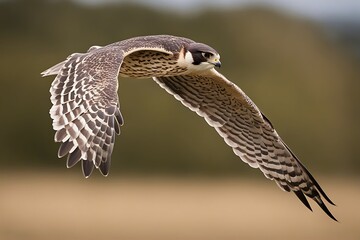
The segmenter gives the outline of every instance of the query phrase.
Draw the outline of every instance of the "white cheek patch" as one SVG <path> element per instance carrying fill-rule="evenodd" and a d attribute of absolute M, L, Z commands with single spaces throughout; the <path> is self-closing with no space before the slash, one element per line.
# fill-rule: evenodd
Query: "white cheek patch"
<path fill-rule="evenodd" d="M 183 67 L 187 67 L 188 68 L 192 65 L 193 61 L 193 58 L 191 53 L 190 52 L 186 52 L 185 55 L 181 52 L 180 51 L 180 55 L 178 61 L 179 66 Z"/>
<path fill-rule="evenodd" d="M 185 57 L 185 59 L 184 59 L 187 64 L 189 65 L 193 63 L 194 61 L 192 54 L 190 52 L 186 52 Z"/>
<path fill-rule="evenodd" d="M 209 69 L 214 68 L 214 65 L 210 63 L 206 62 L 202 62 L 198 65 L 192 65 L 194 66 L 193 69 L 193 70 L 198 71 L 208 70 Z"/>
<path fill-rule="evenodd" d="M 210 69 L 214 67 L 214 65 L 207 62 L 201 62 L 200 64 L 196 65 L 193 64 L 194 60 L 192 55 L 191 52 L 186 52 L 184 58 L 180 57 L 178 61 L 179 65 L 182 66 L 186 67 L 189 71 L 193 72 L 194 71 L 201 71 Z"/>

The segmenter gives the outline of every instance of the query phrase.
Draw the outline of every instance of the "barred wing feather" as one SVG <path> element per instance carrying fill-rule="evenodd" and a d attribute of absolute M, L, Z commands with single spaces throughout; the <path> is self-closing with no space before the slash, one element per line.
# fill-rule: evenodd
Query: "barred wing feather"
<path fill-rule="evenodd" d="M 232 149 L 237 156 L 254 168 L 259 168 L 264 174 L 268 178 L 275 181 L 282 190 L 289 191 L 293 191 L 300 200 L 311 210 L 311 208 L 304 194 L 312 199 L 332 218 L 336 220 L 327 208 L 322 199 L 320 193 L 329 203 L 333 204 L 309 172 L 285 144 L 279 136 L 268 119 L 262 114 L 258 108 L 252 101 L 242 90 L 219 73 L 214 68 L 208 71 L 185 75 L 153 78 L 159 85 L 173 95 L 187 107 L 205 119 L 208 124 L 216 129 L 219 134 Z"/>
<path fill-rule="evenodd" d="M 50 88 L 52 107 L 50 111 L 51 118 L 53 119 L 53 127 L 56 131 L 55 138 L 55 142 L 62 142 L 58 152 L 59 158 L 68 154 L 67 163 L 67 167 L 71 167 L 81 160 L 83 172 L 87 178 L 92 172 L 94 167 L 99 168 L 103 175 L 108 175 L 111 160 L 111 156 L 115 139 L 115 135 L 120 133 L 119 125 L 123 124 L 123 119 L 120 113 L 117 92 L 118 84 L 117 80 L 119 69 L 123 59 L 121 51 L 102 51 L 101 46 L 91 50 L 91 53 L 81 54 L 76 53 L 69 56 L 67 60 L 43 72 L 44 76 L 56 74 L 57 75 Z"/>

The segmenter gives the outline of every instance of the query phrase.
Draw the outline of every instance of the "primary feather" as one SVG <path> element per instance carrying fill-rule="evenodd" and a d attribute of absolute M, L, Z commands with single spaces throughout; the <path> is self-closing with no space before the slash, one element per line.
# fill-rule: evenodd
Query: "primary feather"
<path fill-rule="evenodd" d="M 133 38 L 102 47 L 96 46 L 90 48 L 87 53 L 76 53 L 71 55 L 64 61 L 43 72 L 43 76 L 57 75 L 50 88 L 52 107 L 50 112 L 55 132 L 55 141 L 61 143 L 58 153 L 59 158 L 68 155 L 67 162 L 67 167 L 71 167 L 81 160 L 83 172 L 86 177 L 90 176 L 94 168 L 98 168 L 103 175 L 108 176 L 115 139 L 115 135 L 120 133 L 120 126 L 124 123 L 117 94 L 118 85 L 117 76 L 144 78 L 152 77 L 159 85 L 190 109 L 205 119 L 207 123 L 215 129 L 224 140 L 242 160 L 254 168 L 259 168 L 267 178 L 275 181 L 282 190 L 294 192 L 307 208 L 311 209 L 305 195 L 314 200 L 332 219 L 336 220 L 322 200 L 322 196 L 331 204 L 333 204 L 310 173 L 282 140 L 271 123 L 246 94 L 237 86 L 215 70 L 213 66 L 220 66 L 218 53 L 212 48 L 204 44 L 197 43 L 189 39 L 166 35 L 158 35 Z"/>

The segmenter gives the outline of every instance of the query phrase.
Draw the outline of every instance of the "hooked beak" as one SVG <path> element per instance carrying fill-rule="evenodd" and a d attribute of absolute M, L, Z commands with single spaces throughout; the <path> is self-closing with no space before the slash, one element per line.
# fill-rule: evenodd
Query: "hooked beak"
<path fill-rule="evenodd" d="M 214 59 L 213 63 L 212 61 L 208 63 L 210 63 L 214 65 L 214 66 L 220 68 L 221 67 L 221 63 L 219 59 Z"/>

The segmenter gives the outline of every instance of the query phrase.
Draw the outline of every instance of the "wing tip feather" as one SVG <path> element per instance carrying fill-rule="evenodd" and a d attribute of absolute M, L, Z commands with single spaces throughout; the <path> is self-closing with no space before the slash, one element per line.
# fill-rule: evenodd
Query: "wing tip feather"
<path fill-rule="evenodd" d="M 82 159 L 82 168 L 83 174 L 85 178 L 89 178 L 93 171 L 94 167 L 94 165 L 92 161 L 88 160 L 86 160 Z"/>
<path fill-rule="evenodd" d="M 293 191 L 300 201 L 311 211 L 313 211 L 308 201 L 305 196 L 302 192 L 301 190 L 296 190 L 298 191 Z"/>
<path fill-rule="evenodd" d="M 339 222 L 330 211 L 327 207 L 324 202 L 320 200 L 321 201 L 317 201 L 315 200 L 324 212 L 332 219 L 337 222 Z"/>

